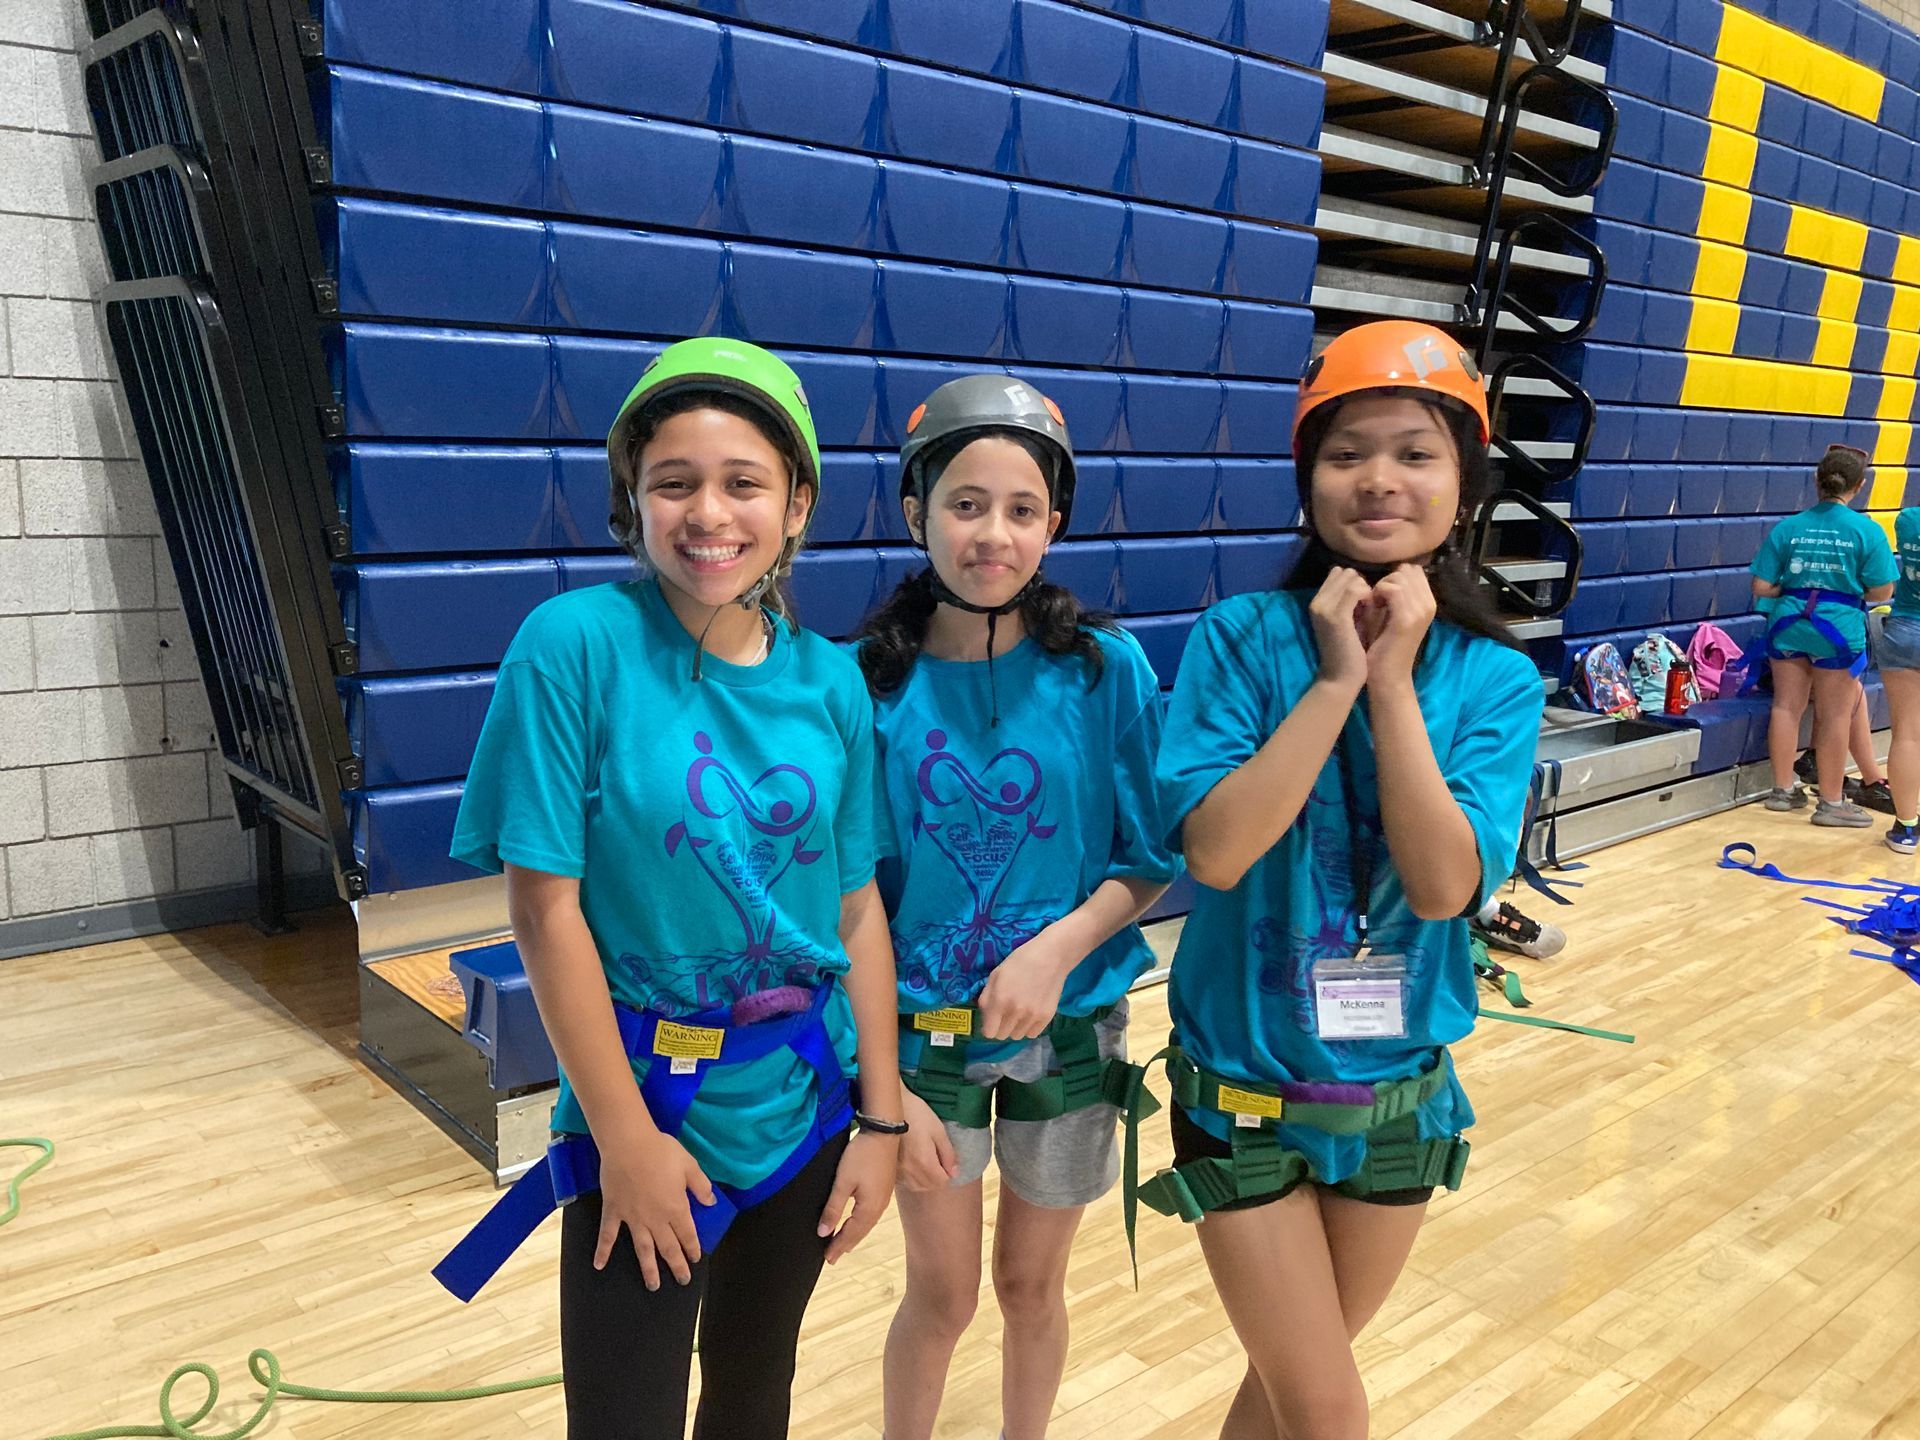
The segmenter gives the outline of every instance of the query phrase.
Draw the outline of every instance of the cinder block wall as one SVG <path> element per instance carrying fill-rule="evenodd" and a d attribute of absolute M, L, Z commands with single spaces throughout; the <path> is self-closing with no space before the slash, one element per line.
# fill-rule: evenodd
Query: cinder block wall
<path fill-rule="evenodd" d="M 103 269 L 85 175 L 99 157 L 91 136 L 78 51 L 88 42 L 80 0 L 0 0 L 0 954 L 23 920 L 41 919 L 32 932 L 56 939 L 98 909 L 243 885 L 251 879 L 251 846 L 232 818 L 229 789 L 212 748 L 211 720 L 152 503 L 92 295 Z"/>

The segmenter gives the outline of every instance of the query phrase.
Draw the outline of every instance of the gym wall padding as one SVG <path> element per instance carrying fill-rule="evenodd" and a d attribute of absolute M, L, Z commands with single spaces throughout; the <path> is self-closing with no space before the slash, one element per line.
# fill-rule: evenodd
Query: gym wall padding
<path fill-rule="evenodd" d="M 985 367 L 1022 375 L 1063 406 L 1082 462 L 1074 534 L 1051 552 L 1050 574 L 1123 619 L 1169 684 L 1194 615 L 1223 595 L 1270 585 L 1297 551 L 1294 473 L 1287 451 L 1295 388 L 1310 353 L 1326 4 L 1223 0 L 715 0 L 693 3 L 323 0 L 314 98 L 334 187 L 314 208 L 341 315 L 325 343 L 346 432 L 332 454 L 334 484 L 354 540 L 336 580 L 360 667 L 341 689 L 366 785 L 352 797 L 356 844 L 376 892 L 443 883 L 472 874 L 445 856 L 452 820 L 497 663 L 524 615 L 560 591 L 622 578 L 630 567 L 607 537 L 603 433 L 632 380 L 664 343 L 692 333 L 727 333 L 775 348 L 803 375 L 826 449 L 823 503 L 793 586 L 804 623 L 841 637 L 917 563 L 898 520 L 893 454 L 910 410 L 948 378 Z"/>

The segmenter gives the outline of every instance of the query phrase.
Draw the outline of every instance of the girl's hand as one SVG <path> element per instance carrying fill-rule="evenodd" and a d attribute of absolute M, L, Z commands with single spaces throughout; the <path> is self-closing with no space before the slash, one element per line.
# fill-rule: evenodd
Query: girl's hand
<path fill-rule="evenodd" d="M 1374 596 L 1385 617 L 1378 637 L 1365 654 L 1369 682 L 1410 682 L 1418 650 L 1436 615 L 1436 603 L 1427 576 L 1419 566 L 1409 563 L 1398 566 L 1374 587 Z"/>
<path fill-rule="evenodd" d="M 1311 603 L 1309 612 L 1319 650 L 1319 673 L 1322 680 L 1358 692 L 1365 684 L 1369 675 L 1368 649 L 1380 621 L 1373 611 L 1375 603 L 1373 590 L 1357 572 L 1341 566 L 1331 570 Z"/>
<path fill-rule="evenodd" d="M 991 973 L 977 1000 L 982 1036 L 993 1039 L 1031 1039 L 1043 1033 L 1056 1015 L 1065 978 L 1084 956 L 1069 955 L 1044 930 L 1013 950 Z"/>
<path fill-rule="evenodd" d="M 700 1167 L 676 1139 L 654 1131 L 602 1146 L 601 1184 L 603 1204 L 600 1231 L 593 1263 L 595 1269 L 605 1269 L 623 1224 L 629 1232 L 648 1291 L 660 1289 L 662 1265 L 681 1286 L 690 1283 L 692 1266 L 702 1258 L 688 1195 L 707 1205 L 715 1202 L 712 1186 Z"/>
<path fill-rule="evenodd" d="M 819 1221 L 818 1233 L 821 1238 L 831 1237 L 825 1260 L 831 1265 L 854 1247 L 874 1228 L 890 1201 L 895 1183 L 900 1137 L 861 1132 L 851 1138 L 837 1168 L 834 1187 Z M 840 1220 L 850 1199 L 853 1207 L 843 1225 Z"/>
<path fill-rule="evenodd" d="M 958 1172 L 957 1158 L 944 1125 L 923 1099 L 903 1086 L 905 1118 L 909 1126 L 908 1133 L 899 1140 L 898 1167 L 899 1182 L 915 1193 L 932 1193 L 946 1188 Z"/>

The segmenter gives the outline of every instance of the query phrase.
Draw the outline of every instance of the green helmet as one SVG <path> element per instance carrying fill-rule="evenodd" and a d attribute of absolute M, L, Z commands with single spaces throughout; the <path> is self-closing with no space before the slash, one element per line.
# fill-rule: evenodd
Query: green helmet
<path fill-rule="evenodd" d="M 1070 439 L 1063 415 L 1053 401 L 1027 383 L 1005 374 L 984 373 L 965 376 L 942 385 L 910 416 L 900 458 L 900 496 L 915 496 L 924 506 L 928 492 L 927 462 L 953 439 L 1009 431 L 1036 439 L 1054 460 L 1048 477 L 1053 508 L 1061 514 L 1060 534 L 1067 532 L 1077 476 Z"/>
<path fill-rule="evenodd" d="M 793 480 L 811 485 L 817 510 L 821 473 L 819 441 L 802 382 L 792 368 L 774 354 L 751 343 L 718 336 L 683 340 L 664 349 L 647 368 L 624 401 L 606 439 L 610 472 L 617 490 L 630 489 L 635 477 L 628 470 L 631 437 L 645 407 L 666 396 L 687 391 L 726 393 L 755 405 L 789 440 L 801 467 Z"/>

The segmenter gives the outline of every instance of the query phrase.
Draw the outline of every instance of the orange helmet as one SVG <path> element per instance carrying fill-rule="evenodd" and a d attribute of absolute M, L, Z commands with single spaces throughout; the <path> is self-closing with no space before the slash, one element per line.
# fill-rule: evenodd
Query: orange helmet
<path fill-rule="evenodd" d="M 1491 432 L 1485 385 L 1472 358 L 1454 339 L 1434 326 L 1414 321 L 1388 320 L 1363 324 L 1338 335 L 1309 366 L 1302 382 L 1293 425 L 1293 438 L 1296 444 L 1303 419 L 1313 410 L 1333 400 L 1369 390 L 1392 387 L 1424 391 L 1464 404 L 1478 420 L 1480 440 L 1486 444 Z"/>

